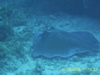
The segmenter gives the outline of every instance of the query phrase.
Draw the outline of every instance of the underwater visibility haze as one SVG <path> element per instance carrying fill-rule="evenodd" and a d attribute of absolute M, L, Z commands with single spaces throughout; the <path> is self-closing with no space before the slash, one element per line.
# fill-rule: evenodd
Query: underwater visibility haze
<path fill-rule="evenodd" d="M 0 0 L 0 75 L 100 75 L 100 23 L 100 0 Z"/>

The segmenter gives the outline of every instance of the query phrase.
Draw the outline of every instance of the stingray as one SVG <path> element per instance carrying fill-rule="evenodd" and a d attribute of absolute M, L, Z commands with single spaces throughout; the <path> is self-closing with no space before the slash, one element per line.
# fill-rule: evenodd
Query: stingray
<path fill-rule="evenodd" d="M 33 46 L 33 50 L 32 55 L 33 57 L 37 57 L 42 56 L 47 58 L 60 57 L 65 58 L 70 57 L 76 54 L 86 54 L 91 55 L 99 51 L 100 47 L 99 45 L 100 43 L 91 33 L 82 31 L 72 32 L 66 32 L 62 30 L 53 28 L 52 28 L 48 30 L 40 33 L 36 33 L 34 36 L 33 43 L 34 41 Z"/>

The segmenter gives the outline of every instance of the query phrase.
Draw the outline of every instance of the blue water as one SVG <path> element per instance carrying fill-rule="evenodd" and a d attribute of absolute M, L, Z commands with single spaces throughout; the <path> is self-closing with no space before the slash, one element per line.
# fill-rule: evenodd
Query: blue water
<path fill-rule="evenodd" d="M 100 74 L 100 65 L 99 67 L 100 59 L 100 53 L 99 53 L 95 56 L 86 57 L 82 57 L 72 56 L 73 57 L 63 59 L 58 57 L 57 58 L 49 59 L 45 59 L 42 57 L 36 58 L 32 58 L 32 56 L 31 55 L 34 49 L 33 42 L 34 42 L 33 39 L 35 33 L 40 33 L 53 27 L 59 29 L 70 32 L 77 31 L 85 31 L 89 32 L 94 35 L 97 40 L 100 41 L 100 0 L 0 0 L 0 75 L 73 75 L 95 75 Z M 40 36 L 42 35 L 38 35 L 36 36 Z"/>

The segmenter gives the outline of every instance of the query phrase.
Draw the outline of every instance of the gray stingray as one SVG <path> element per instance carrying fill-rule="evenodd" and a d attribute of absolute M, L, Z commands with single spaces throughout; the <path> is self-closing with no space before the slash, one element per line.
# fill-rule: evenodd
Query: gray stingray
<path fill-rule="evenodd" d="M 34 46 L 32 54 L 33 57 L 43 56 L 47 58 L 52 58 L 57 56 L 60 57 L 64 58 L 69 57 L 76 54 L 86 53 L 91 54 L 97 52 L 100 48 L 99 46 L 100 42 L 91 34 L 92 33 L 79 31 L 75 32 L 67 32 L 57 29 L 53 29 L 55 28 L 48 30 L 43 32 L 39 34 L 35 34 L 34 37 Z"/>

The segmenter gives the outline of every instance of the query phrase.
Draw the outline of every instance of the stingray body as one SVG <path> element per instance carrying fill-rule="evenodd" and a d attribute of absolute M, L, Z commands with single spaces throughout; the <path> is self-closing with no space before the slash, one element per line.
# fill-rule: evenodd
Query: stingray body
<path fill-rule="evenodd" d="M 99 42 L 91 33 L 87 32 L 77 31 L 79 32 L 67 32 L 57 29 L 53 29 L 55 28 L 48 30 L 43 32 L 43 33 L 37 35 L 37 33 L 34 37 L 34 47 L 32 55 L 34 57 L 42 56 L 48 58 L 52 58 L 57 56 L 59 57 L 66 58 L 76 54 L 85 53 L 91 54 L 97 52 L 100 47 L 99 46 L 100 43 Z"/>

